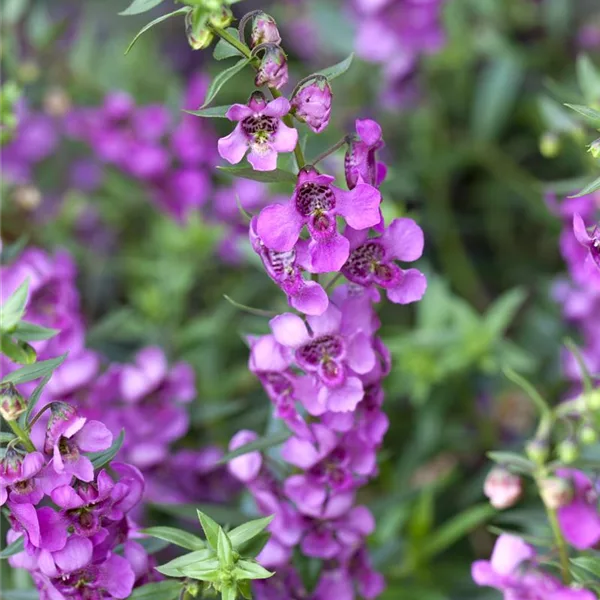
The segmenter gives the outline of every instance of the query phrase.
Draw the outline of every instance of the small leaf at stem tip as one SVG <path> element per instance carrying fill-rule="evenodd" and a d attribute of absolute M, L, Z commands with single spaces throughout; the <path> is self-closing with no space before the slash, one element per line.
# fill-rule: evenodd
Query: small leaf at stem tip
<path fill-rule="evenodd" d="M 112 445 L 106 450 L 99 452 L 90 453 L 87 455 L 95 469 L 98 469 L 111 461 L 119 451 L 123 443 L 125 435 L 124 429 L 122 429 L 117 439 L 113 441 Z"/>
<path fill-rule="evenodd" d="M 600 112 L 589 107 L 582 105 L 564 104 L 569 108 L 575 111 L 584 117 L 593 124 L 600 127 Z"/>
<path fill-rule="evenodd" d="M 12 382 L 15 385 L 28 382 L 45 376 L 52 373 L 66 358 L 68 354 L 67 352 L 59 357 L 53 359 L 37 362 L 12 372 L 5 376 L 0 383 Z"/>
<path fill-rule="evenodd" d="M 282 444 L 291 437 L 291 432 L 280 432 L 269 436 L 265 436 L 257 439 L 252 442 L 245 444 L 226 454 L 217 461 L 216 465 L 220 465 L 225 464 L 235 458 L 254 451 L 263 451 Z"/>
<path fill-rule="evenodd" d="M 241 559 L 237 562 L 234 570 L 234 574 L 237 579 L 248 579 L 252 580 L 259 579 L 266 579 L 271 577 L 275 574 L 269 571 L 256 562 Z"/>
<path fill-rule="evenodd" d="M 217 546 L 217 554 L 221 567 L 229 568 L 233 566 L 234 561 L 232 544 L 228 536 L 221 527 L 218 529 Z"/>
<path fill-rule="evenodd" d="M 28 297 L 29 279 L 26 279 L 5 302 L 0 308 L 0 331 L 7 332 L 17 325 L 24 313 Z"/>
<path fill-rule="evenodd" d="M 39 341 L 50 339 L 59 333 L 59 330 L 44 327 L 22 320 L 16 325 L 16 328 L 11 333 L 12 337 L 24 342 Z"/>
<path fill-rule="evenodd" d="M 579 193 L 569 196 L 569 198 L 575 198 L 587 195 L 592 193 L 600 189 L 600 177 L 599 177 L 593 181 L 585 187 Z"/>
<path fill-rule="evenodd" d="M 133 0 L 127 8 L 118 14 L 125 16 L 141 14 L 150 10 L 162 3 L 165 0 Z"/>
<path fill-rule="evenodd" d="M 217 522 L 207 515 L 201 511 L 197 509 L 197 515 L 202 528 L 205 534 L 208 543 L 213 550 L 217 550 L 218 544 L 218 540 L 219 532 L 221 528 Z"/>
<path fill-rule="evenodd" d="M 221 89 L 226 83 L 246 66 L 251 60 L 247 58 L 244 58 L 231 67 L 222 71 L 214 78 L 209 87 L 203 104 L 201 109 L 206 108 L 209 103 L 215 98 Z"/>
<path fill-rule="evenodd" d="M 144 529 L 141 530 L 142 533 L 170 542 L 180 547 L 190 550 L 201 550 L 205 548 L 205 542 L 198 537 L 185 531 L 176 528 L 164 526 L 157 526 Z"/>
<path fill-rule="evenodd" d="M 36 387 L 29 398 L 27 409 L 24 415 L 24 419 L 25 423 L 29 420 L 29 417 L 33 409 L 37 403 L 40 397 L 43 390 L 51 378 L 52 374 L 49 374 L 44 377 Z"/>
<path fill-rule="evenodd" d="M 183 112 L 196 116 L 207 118 L 227 118 L 226 114 L 231 106 L 225 105 L 223 106 L 209 107 L 204 109 L 194 110 L 184 110 Z"/>
<path fill-rule="evenodd" d="M 257 171 L 249 167 L 240 167 L 218 166 L 219 171 L 222 171 L 233 176 L 266 183 L 276 183 L 280 182 L 291 183 L 296 183 L 297 177 L 293 172 L 281 169 L 277 169 L 269 171 Z"/>
<path fill-rule="evenodd" d="M 270 524 L 273 519 L 273 515 L 270 516 L 250 521 L 237 527 L 228 533 L 229 538 L 233 546 L 236 550 L 241 546 L 261 533 Z"/>
<path fill-rule="evenodd" d="M 224 294 L 223 297 L 233 306 L 243 311 L 254 315 L 268 318 L 272 318 L 277 315 L 277 313 L 247 306 L 239 303 L 234 300 L 227 295 Z"/>
<path fill-rule="evenodd" d="M 161 16 L 155 19 L 143 27 L 135 36 L 128 46 L 124 54 L 127 55 L 140 37 L 146 32 L 153 27 L 158 24 L 176 15 L 180 14 L 184 14 L 189 12 L 190 8 L 183 8 Z"/>
<path fill-rule="evenodd" d="M 198 551 L 194 551 L 174 559 L 156 568 L 156 570 L 163 574 L 168 576 L 179 577 L 181 576 L 181 569 L 205 560 L 214 557 L 214 551 L 207 549 Z"/>
<path fill-rule="evenodd" d="M 342 61 L 338 63 L 317 72 L 316 74 L 325 76 L 330 81 L 338 77 L 346 72 L 350 67 L 354 58 L 354 53 L 352 53 Z"/>

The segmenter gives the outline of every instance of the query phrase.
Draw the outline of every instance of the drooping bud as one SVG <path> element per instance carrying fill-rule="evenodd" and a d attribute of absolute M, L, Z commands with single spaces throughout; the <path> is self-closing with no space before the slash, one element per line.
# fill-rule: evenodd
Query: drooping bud
<path fill-rule="evenodd" d="M 332 91 L 329 82 L 326 77 L 317 77 L 301 87 L 294 95 L 291 101 L 292 110 L 296 117 L 307 124 L 315 133 L 319 133 L 327 127 L 330 119 L 332 100 Z"/>
<path fill-rule="evenodd" d="M 12 481 L 19 476 L 24 457 L 11 447 L 6 451 L 5 455 L 0 462 L 0 480 L 4 480 L 6 486 L 6 482 Z"/>
<path fill-rule="evenodd" d="M 269 44 L 265 49 L 262 59 L 255 78 L 255 85 L 258 87 L 265 85 L 272 88 L 279 89 L 288 82 L 288 73 L 287 58 L 281 47 L 275 44 Z"/>
<path fill-rule="evenodd" d="M 588 150 L 593 157 L 597 159 L 600 158 L 600 138 L 599 138 L 590 144 Z"/>
<path fill-rule="evenodd" d="M 573 440 L 567 439 L 560 443 L 557 448 L 557 452 L 559 457 L 562 462 L 566 464 L 570 464 L 574 462 L 579 456 L 579 449 L 577 445 Z"/>
<path fill-rule="evenodd" d="M 250 47 L 253 48 L 264 43 L 271 43 L 277 45 L 281 43 L 281 38 L 275 20 L 269 15 L 260 11 L 254 17 L 252 21 L 251 38 Z"/>
<path fill-rule="evenodd" d="M 502 467 L 494 467 L 487 476 L 484 485 L 484 493 L 488 498 L 493 507 L 499 509 L 505 509 L 514 505 L 520 497 L 522 493 L 522 482 L 519 476 Z"/>
<path fill-rule="evenodd" d="M 198 50 L 207 48 L 211 43 L 213 39 L 213 35 L 206 26 L 206 14 L 199 9 L 195 9 L 185 14 L 185 30 L 188 41 L 192 49 Z"/>
<path fill-rule="evenodd" d="M 227 7 L 223 6 L 220 11 L 213 13 L 210 17 L 210 23 L 216 27 L 224 28 L 228 27 L 231 23 L 233 19 L 233 14 L 231 10 Z"/>
<path fill-rule="evenodd" d="M 540 481 L 540 494 L 545 505 L 551 510 L 555 510 L 569 504 L 573 500 L 574 490 L 572 484 L 565 479 L 557 477 L 550 477 Z"/>
<path fill-rule="evenodd" d="M 536 463 L 544 463 L 548 457 L 549 453 L 549 449 L 548 442 L 543 439 L 534 439 L 529 442 L 526 446 L 526 453 L 529 458 Z"/>
<path fill-rule="evenodd" d="M 0 385 L 0 415 L 7 421 L 14 421 L 27 410 L 27 402 L 12 383 L 4 383 Z"/>

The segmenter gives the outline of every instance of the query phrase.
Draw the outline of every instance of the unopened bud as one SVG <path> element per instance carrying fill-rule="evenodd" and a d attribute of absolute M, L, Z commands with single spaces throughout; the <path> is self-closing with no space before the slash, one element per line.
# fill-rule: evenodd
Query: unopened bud
<path fill-rule="evenodd" d="M 0 385 L 0 415 L 7 421 L 15 421 L 21 414 L 25 412 L 27 408 L 27 404 L 23 396 L 19 393 L 14 384 L 10 383 L 4 383 Z"/>
<path fill-rule="evenodd" d="M 250 46 L 253 48 L 261 44 L 266 43 L 281 44 L 281 38 L 275 20 L 268 14 L 260 12 L 252 19 L 251 39 Z"/>
<path fill-rule="evenodd" d="M 600 158 L 600 137 L 593 142 L 589 145 L 588 150 L 593 157 L 597 159 Z"/>
<path fill-rule="evenodd" d="M 549 447 L 547 441 L 540 439 L 534 439 L 529 442 L 526 446 L 526 453 L 529 458 L 536 463 L 541 463 L 545 462 L 548 457 L 549 453 Z"/>
<path fill-rule="evenodd" d="M 205 18 L 197 9 L 187 12 L 185 18 L 185 30 L 189 45 L 195 50 L 205 49 L 210 45 L 213 39 L 213 35 L 208 28 L 205 27 Z"/>
<path fill-rule="evenodd" d="M 272 88 L 279 89 L 287 83 L 288 79 L 288 73 L 287 58 L 284 52 L 278 45 L 270 44 L 265 50 L 255 78 L 255 85 L 258 87 L 265 85 Z"/>
<path fill-rule="evenodd" d="M 570 482 L 564 479 L 557 477 L 550 477 L 540 481 L 540 494 L 544 503 L 549 509 L 554 510 L 568 505 L 573 500 L 574 491 Z"/>
<path fill-rule="evenodd" d="M 494 467 L 487 476 L 484 485 L 484 493 L 488 498 L 493 507 L 499 509 L 505 509 L 514 505 L 520 497 L 522 493 L 522 483 L 521 478 L 502 467 Z"/>
<path fill-rule="evenodd" d="M 214 13 L 210 16 L 210 23 L 216 27 L 223 28 L 228 27 L 231 23 L 233 19 L 233 15 L 230 9 L 226 7 L 222 7 L 221 10 Z"/>
<path fill-rule="evenodd" d="M 595 428 L 591 425 L 586 423 L 580 429 L 578 433 L 580 441 L 585 445 L 591 445 L 595 444 L 598 440 L 598 433 Z"/>
<path fill-rule="evenodd" d="M 541 137 L 539 143 L 539 149 L 541 154 L 546 158 L 555 158 L 559 154 L 560 150 L 560 142 L 559 137 L 556 133 L 550 132 L 545 132 Z"/>
<path fill-rule="evenodd" d="M 579 449 L 574 441 L 567 439 L 560 443 L 557 448 L 557 451 L 559 458 L 563 463 L 568 464 L 573 463 L 579 456 Z"/>
<path fill-rule="evenodd" d="M 332 100 L 332 90 L 326 77 L 318 77 L 301 87 L 291 100 L 292 110 L 297 118 L 307 124 L 315 133 L 319 133 L 327 127 L 330 119 Z"/>

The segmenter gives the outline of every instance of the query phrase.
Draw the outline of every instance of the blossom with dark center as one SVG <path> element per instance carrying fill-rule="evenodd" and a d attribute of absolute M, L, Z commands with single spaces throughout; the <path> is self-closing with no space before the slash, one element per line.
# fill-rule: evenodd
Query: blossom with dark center
<path fill-rule="evenodd" d="M 395 260 L 414 261 L 422 255 L 424 242 L 422 229 L 411 219 L 402 218 L 393 220 L 379 238 L 369 238 L 367 232 L 347 228 L 345 234 L 350 244 L 351 251 L 348 259 L 342 268 L 342 272 L 349 281 L 364 286 L 378 285 L 385 289 L 389 300 L 395 303 L 406 304 L 420 300 L 424 295 L 427 284 L 425 276 L 419 271 L 415 269 L 404 270 L 396 265 Z"/>
<path fill-rule="evenodd" d="M 344 163 L 346 181 L 349 189 L 353 189 L 361 180 L 378 188 L 383 181 L 387 170 L 384 164 L 376 160 L 376 152 L 384 146 L 381 127 L 376 121 L 368 119 L 357 119 L 355 124 L 358 137 L 350 137 Z"/>
<path fill-rule="evenodd" d="M 302 275 L 303 270 L 307 270 L 309 266 L 307 242 L 300 240 L 295 247 L 290 250 L 281 252 L 269 249 L 257 234 L 257 217 L 253 217 L 250 224 L 250 241 L 255 252 L 259 255 L 268 274 L 271 278 L 287 295 L 290 306 L 306 314 L 319 315 L 325 311 L 328 305 L 328 296 L 320 284 L 314 281 L 304 279 Z"/>
<path fill-rule="evenodd" d="M 574 214 L 573 219 L 573 229 L 576 239 L 582 246 L 588 250 L 585 261 L 586 261 L 586 267 L 600 269 L 600 226 L 595 226 L 590 235 L 582 218 L 579 214 Z"/>
<path fill-rule="evenodd" d="M 339 271 L 349 257 L 350 245 L 348 239 L 338 233 L 336 217 L 341 215 L 351 227 L 357 230 L 363 230 L 378 224 L 381 218 L 379 210 L 381 196 L 378 190 L 369 184 L 359 183 L 352 191 L 344 191 L 332 185 L 333 177 L 318 173 L 314 167 L 306 167 L 300 171 L 295 191 L 290 201 L 284 204 L 273 204 L 262 210 L 257 220 L 257 233 L 268 248 L 280 252 L 290 251 L 297 243 L 303 227 L 307 225 L 311 239 L 308 246 L 311 270 L 316 273 Z"/>
<path fill-rule="evenodd" d="M 10 502 L 34 504 L 38 504 L 44 495 L 44 490 L 40 484 L 39 477 L 40 472 L 45 465 L 45 457 L 39 452 L 34 452 L 24 456 L 10 447 L 0 462 L 0 506 L 4 504 L 10 496 Z"/>
<path fill-rule="evenodd" d="M 278 343 L 294 351 L 294 361 L 297 366 L 313 376 L 318 386 L 317 400 L 325 409 L 337 412 L 353 411 L 364 395 L 363 384 L 357 375 L 368 373 L 375 365 L 375 356 L 369 336 L 355 327 L 355 315 L 344 314 L 331 303 L 326 312 L 319 316 L 308 316 L 307 320 L 311 332 L 299 316 L 288 313 L 277 316 L 269 322 L 274 336 Z"/>
<path fill-rule="evenodd" d="M 290 105 L 288 100 L 281 97 L 268 103 L 261 92 L 255 92 L 250 99 L 248 105 L 235 104 L 230 107 L 226 114 L 229 120 L 239 122 L 232 133 L 218 140 L 218 150 L 221 157 L 233 164 L 239 163 L 249 149 L 248 160 L 254 169 L 260 171 L 269 171 L 277 168 L 277 157 L 279 152 L 290 152 L 294 150 L 298 139 L 297 129 L 286 126 L 281 119 L 290 112 Z"/>

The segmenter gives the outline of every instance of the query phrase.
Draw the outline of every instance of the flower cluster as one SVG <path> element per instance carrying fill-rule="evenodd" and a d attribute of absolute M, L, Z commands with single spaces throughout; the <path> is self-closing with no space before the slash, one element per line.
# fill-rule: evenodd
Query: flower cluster
<path fill-rule="evenodd" d="M 228 119 L 239 122 L 232 133 L 218 141 L 219 154 L 231 163 L 240 163 L 247 152 L 250 165 L 257 171 L 275 170 L 279 153 L 294 151 L 298 165 L 297 181 L 291 197 L 268 205 L 250 220 L 250 241 L 270 277 L 281 290 L 297 313 L 287 312 L 270 319 L 270 334 L 249 338 L 250 351 L 249 368 L 261 382 L 274 407 L 274 414 L 292 432 L 279 453 L 288 475 L 283 477 L 258 451 L 249 451 L 229 461 L 230 472 L 245 484 L 263 515 L 275 515 L 268 529 L 272 536 L 258 557 L 263 565 L 277 569 L 277 577 L 254 585 L 259 598 L 287 598 L 291 583 L 299 596 L 316 600 L 334 597 L 353 598 L 356 588 L 363 598 L 377 598 L 384 586 L 383 578 L 371 568 L 365 541 L 375 528 L 374 518 L 367 507 L 356 503 L 357 490 L 377 474 L 376 456 L 389 423 L 383 409 L 383 380 L 390 370 L 390 355 L 377 333 L 380 323 L 373 306 L 381 300 L 380 287 L 392 303 L 405 304 L 420 300 L 426 289 L 425 276 L 416 269 L 404 269 L 397 263 L 417 260 L 423 252 L 423 232 L 411 218 L 400 218 L 385 224 L 380 208 L 382 198 L 379 189 L 387 169 L 376 157 L 383 144 L 380 124 L 368 119 L 356 121 L 356 131 L 336 147 L 346 144 L 345 175 L 347 189 L 334 185 L 335 178 L 304 162 L 291 115 L 319 133 L 329 125 L 332 97 L 328 79 L 316 74 L 300 82 L 289 100 L 277 92 L 269 102 L 262 92 L 254 92 L 247 105 L 235 104 L 227 112 Z M 304 556 L 324 562 L 315 590 L 305 590 L 290 562 L 297 546 Z M 241 430 L 231 439 L 230 450 L 235 450 L 257 439 L 255 431 Z M 344 276 L 346 283 L 333 285 Z"/>
<path fill-rule="evenodd" d="M 11 567 L 28 569 L 43 600 L 57 600 L 93 598 L 120 599 L 129 597 L 134 586 L 148 579 L 151 565 L 143 547 L 135 539 L 135 526 L 128 514 L 141 500 L 144 489 L 144 477 L 134 466 L 119 462 L 94 465 L 88 453 L 108 450 L 114 438 L 104 423 L 84 418 L 72 405 L 62 402 L 52 402 L 51 413 L 42 444 L 28 452 L 15 445 L 9 446 L 0 462 L 0 504 L 7 508 L 11 527 L 7 533 L 7 541 L 11 544 L 23 538 L 23 551 L 13 554 L 9 559 Z"/>

